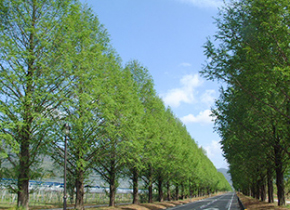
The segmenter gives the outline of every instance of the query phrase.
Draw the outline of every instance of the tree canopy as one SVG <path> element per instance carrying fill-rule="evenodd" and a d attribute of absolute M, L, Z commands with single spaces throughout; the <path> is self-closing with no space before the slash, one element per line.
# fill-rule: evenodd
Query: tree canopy
<path fill-rule="evenodd" d="M 234 187 L 257 198 L 266 199 L 266 183 L 268 187 L 268 194 L 269 202 L 273 202 L 273 179 L 275 175 L 279 205 L 285 205 L 284 178 L 284 171 L 288 168 L 289 154 L 289 78 L 289 63 L 290 53 L 289 48 L 290 34 L 289 9 L 290 3 L 286 0 L 232 0 L 222 8 L 216 21 L 218 31 L 214 37 L 215 41 L 208 40 L 204 47 L 208 61 L 201 72 L 207 79 L 224 81 L 225 87 L 220 90 L 220 97 L 216 102 L 216 108 L 213 112 L 216 118 L 215 123 L 216 129 L 222 137 L 222 144 L 224 153 L 230 165 L 230 171 L 232 175 Z"/>
<path fill-rule="evenodd" d="M 75 209 L 84 209 L 84 182 L 93 171 L 98 173 L 107 183 L 110 188 L 110 205 L 115 205 L 115 195 L 121 176 L 127 176 L 133 181 L 134 203 L 139 203 L 138 191 L 139 181 L 143 180 L 148 190 L 148 201 L 153 202 L 153 187 L 158 188 L 158 200 L 168 199 L 212 193 L 216 191 L 225 191 L 231 189 L 224 177 L 220 174 L 187 131 L 185 126 L 163 102 L 154 89 L 153 80 L 148 70 L 134 59 L 123 66 L 120 57 L 111 46 L 109 36 L 106 30 L 99 22 L 95 14 L 87 7 L 74 0 L 2 0 L 0 7 L 0 114 L 0 159 L 11 163 L 14 167 L 7 170 L 7 174 L 17 181 L 18 206 L 28 209 L 29 199 L 29 181 L 44 172 L 38 164 L 44 155 L 50 154 L 55 163 L 60 165 L 64 164 L 64 124 L 69 125 L 71 131 L 67 134 L 68 170 L 70 179 L 76 189 Z M 175 187 L 175 195 L 171 192 Z"/>

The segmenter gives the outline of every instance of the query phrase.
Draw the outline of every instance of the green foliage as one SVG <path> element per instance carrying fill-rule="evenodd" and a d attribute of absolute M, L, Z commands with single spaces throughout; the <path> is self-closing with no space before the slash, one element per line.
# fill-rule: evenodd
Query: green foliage
<path fill-rule="evenodd" d="M 71 1 L 7 1 L 5 0 L 1 2 L 1 11 L 0 52 L 0 112 L 1 154 L 4 154 L 14 167 L 15 172 L 18 178 L 18 205 L 28 209 L 28 180 L 33 176 L 31 168 L 38 163 L 38 156 L 46 151 L 47 147 L 51 143 L 51 139 L 46 137 L 53 123 L 52 116 L 54 111 L 62 102 L 62 98 L 67 97 L 68 93 L 65 87 L 69 75 L 65 67 L 69 64 L 59 56 L 67 53 L 60 45 L 64 41 L 65 33 L 60 36 L 60 31 L 64 32 L 62 22 L 67 14 Z"/>
<path fill-rule="evenodd" d="M 251 189 L 253 194 L 259 197 L 259 188 L 265 184 L 266 176 L 269 181 L 273 179 L 273 166 L 277 174 L 278 198 L 283 206 L 283 176 L 278 176 L 287 168 L 289 149 L 289 121 L 290 117 L 289 106 L 289 74 L 288 70 L 290 54 L 289 47 L 289 24 L 289 1 L 281 0 L 277 1 L 269 0 L 242 0 L 240 1 L 231 1 L 220 11 L 219 16 L 216 20 L 218 31 L 215 36 L 218 46 L 210 40 L 205 44 L 205 53 L 209 60 L 201 72 L 205 77 L 212 80 L 217 79 L 225 82 L 227 86 L 226 90 L 222 88 L 220 98 L 216 103 L 216 108 L 213 112 L 216 118 L 215 125 L 222 138 L 223 151 L 230 165 L 230 170 L 235 188 L 242 190 L 246 193 Z"/>
<path fill-rule="evenodd" d="M 173 186 L 181 186 L 183 195 L 199 191 L 205 193 L 229 189 L 224 179 L 191 137 L 183 124 L 163 102 L 157 95 L 152 78 L 148 70 L 137 61 L 131 61 L 123 68 L 119 57 L 111 46 L 107 32 L 90 9 L 73 0 L 46 0 L 13 1 L 3 0 L 0 4 L 0 107 L 0 160 L 4 159 L 12 164 L 9 174 L 18 180 L 18 207 L 28 208 L 28 179 L 51 176 L 53 172 L 45 172 L 41 166 L 43 154 L 50 154 L 57 164 L 63 166 L 64 140 L 67 140 L 67 165 L 70 195 L 76 186 L 76 209 L 83 209 L 84 182 L 93 170 L 97 171 L 110 186 L 110 204 L 114 206 L 114 195 L 121 176 L 134 176 L 134 186 L 138 186 L 138 179 L 142 178 L 151 188 L 154 182 L 158 187 L 160 200 L 166 183 L 169 190 Z M 71 127 L 67 134 L 64 128 L 65 123 Z M 285 72 L 286 68 L 281 67 L 278 71 Z"/>

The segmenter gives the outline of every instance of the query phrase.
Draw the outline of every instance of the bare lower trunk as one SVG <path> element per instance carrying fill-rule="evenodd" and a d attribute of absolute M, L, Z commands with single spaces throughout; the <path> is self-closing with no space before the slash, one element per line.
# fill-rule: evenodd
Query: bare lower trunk
<path fill-rule="evenodd" d="M 266 187 L 264 181 L 263 184 L 261 186 L 261 200 L 264 201 L 266 200 Z"/>
<path fill-rule="evenodd" d="M 175 187 L 175 192 L 176 196 L 175 199 L 178 200 L 179 200 L 179 186 L 177 183 Z"/>
<path fill-rule="evenodd" d="M 149 203 L 153 203 L 153 187 L 152 183 L 150 183 L 148 189 L 149 190 L 148 195 L 148 201 Z"/>
<path fill-rule="evenodd" d="M 84 171 L 80 169 L 78 172 L 76 183 L 76 195 L 75 208 L 78 210 L 84 210 L 84 182 L 83 184 L 84 180 Z"/>
<path fill-rule="evenodd" d="M 276 180 L 277 192 L 278 202 L 278 206 L 283 206 L 285 205 L 285 201 L 284 182 L 283 163 L 283 157 L 282 155 L 283 151 L 281 148 L 279 135 L 276 132 L 276 128 L 277 127 L 273 126 L 273 135 L 275 139 L 274 151 L 275 157 L 275 162 Z"/>
<path fill-rule="evenodd" d="M 21 146 L 19 166 L 18 185 L 18 195 L 17 206 L 23 208 L 28 209 L 29 197 L 29 145 L 27 140 L 27 144 L 25 143 L 24 142 Z"/>
<path fill-rule="evenodd" d="M 153 173 L 152 169 L 153 170 L 151 166 L 149 166 L 149 172 L 148 179 L 149 183 L 148 190 L 148 203 L 153 203 Z"/>
<path fill-rule="evenodd" d="M 273 182 L 271 173 L 268 169 L 267 177 L 268 191 L 268 202 L 270 203 L 274 203 L 274 197 L 273 192 L 274 194 L 273 186 Z"/>
<path fill-rule="evenodd" d="M 19 181 L 18 186 L 18 197 L 17 206 L 25 209 L 29 209 L 28 205 L 29 201 L 29 196 L 28 185 L 29 181 L 23 180 L 24 181 Z M 27 179 L 27 176 L 20 176 L 24 179 Z"/>
<path fill-rule="evenodd" d="M 181 199 L 184 199 L 185 197 L 185 193 L 184 190 L 185 192 L 184 186 L 182 183 L 181 188 Z"/>
<path fill-rule="evenodd" d="M 170 184 L 168 180 L 166 185 L 167 191 L 167 200 L 170 201 L 171 201 L 171 197 Z"/>
<path fill-rule="evenodd" d="M 138 188 L 138 184 L 139 172 L 135 167 L 133 170 L 133 204 L 139 204 L 139 199 Z"/>
<path fill-rule="evenodd" d="M 256 191 L 255 186 L 252 186 L 251 191 L 251 195 L 254 199 L 256 196 Z"/>
<path fill-rule="evenodd" d="M 163 202 L 163 180 L 161 176 L 159 176 L 158 179 L 158 200 L 159 202 Z"/>
<path fill-rule="evenodd" d="M 259 200 L 260 198 L 260 188 L 258 183 L 256 183 L 255 190 L 256 195 L 255 198 Z"/>
<path fill-rule="evenodd" d="M 193 198 L 194 189 L 193 185 L 189 185 L 189 188 L 188 189 L 190 198 Z"/>
<path fill-rule="evenodd" d="M 285 200 L 284 183 L 284 177 L 283 172 L 281 166 L 278 166 L 278 168 L 276 168 L 276 178 L 277 192 L 278 202 L 278 206 L 284 206 L 285 204 Z"/>
<path fill-rule="evenodd" d="M 109 206 L 115 206 L 115 200 L 116 186 L 115 173 L 111 173 L 110 176 L 110 192 L 109 197 L 110 201 L 109 202 Z M 114 171 L 113 169 L 112 171 Z"/>

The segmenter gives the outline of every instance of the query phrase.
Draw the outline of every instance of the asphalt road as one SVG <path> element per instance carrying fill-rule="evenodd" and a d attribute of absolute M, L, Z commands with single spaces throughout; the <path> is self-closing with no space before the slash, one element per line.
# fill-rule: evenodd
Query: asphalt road
<path fill-rule="evenodd" d="M 213 197 L 202 200 L 195 202 L 171 208 L 168 209 L 172 210 L 202 210 L 200 209 L 207 210 L 239 210 L 241 209 L 236 196 L 234 192 L 230 192 L 232 193 L 229 193 Z"/>

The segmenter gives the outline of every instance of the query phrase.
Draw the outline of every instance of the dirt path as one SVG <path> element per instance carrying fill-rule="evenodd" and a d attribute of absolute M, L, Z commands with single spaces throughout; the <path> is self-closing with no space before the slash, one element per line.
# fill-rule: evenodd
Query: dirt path
<path fill-rule="evenodd" d="M 290 208 L 290 206 L 283 207 L 279 207 L 278 208 L 277 203 L 271 203 L 263 202 L 253 198 L 245 196 L 242 194 L 238 194 L 239 197 L 242 202 L 247 210 L 289 210 Z"/>

